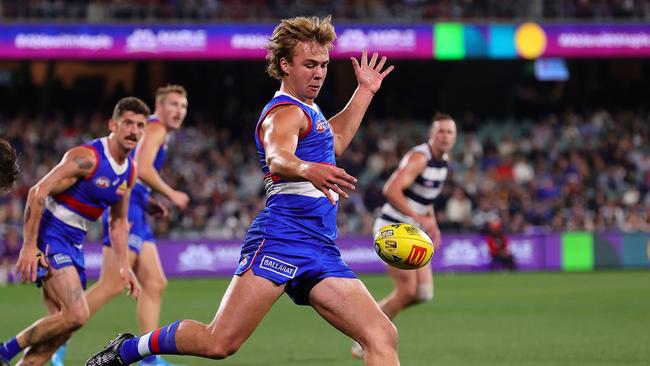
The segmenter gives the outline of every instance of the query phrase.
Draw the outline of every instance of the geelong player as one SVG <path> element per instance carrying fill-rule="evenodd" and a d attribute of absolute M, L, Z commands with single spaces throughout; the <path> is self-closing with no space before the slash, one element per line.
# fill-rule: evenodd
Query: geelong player
<path fill-rule="evenodd" d="M 120 275 L 118 282 L 121 288 L 128 287 L 132 297 L 137 298 L 141 289 L 129 267 L 126 254 L 128 226 L 127 212 L 130 193 L 135 182 L 135 166 L 129 155 L 143 135 L 149 110 L 145 103 L 135 97 L 127 97 L 118 102 L 109 121 L 110 135 L 71 149 L 64 156 L 60 163 L 31 188 L 28 195 L 24 218 L 24 240 L 16 268 L 24 281 L 36 281 L 41 288 L 48 315 L 39 319 L 5 343 L 0 344 L 0 365 L 7 366 L 12 358 L 25 349 L 20 365 L 43 365 L 48 361 L 53 352 L 87 321 L 89 314 L 88 304 L 83 292 L 86 282 L 82 244 L 89 224 L 100 217 L 106 208 L 110 207 L 110 221 L 109 228 L 114 250 L 116 270 Z"/>
<path fill-rule="evenodd" d="M 335 165 L 335 156 L 343 153 L 355 134 L 374 95 L 380 88 L 383 79 L 393 70 L 392 65 L 384 70 L 386 58 L 374 54 L 369 61 L 365 50 L 360 63 L 352 57 L 352 65 L 359 85 L 345 108 L 328 121 L 314 101 L 323 85 L 329 65 L 329 51 L 336 36 L 329 19 L 297 17 L 282 21 L 274 30 L 268 48 L 268 73 L 281 81 L 280 89 L 262 111 L 254 138 L 265 176 L 267 199 L 266 206 L 255 219 L 245 237 L 239 264 L 212 323 L 205 324 L 192 320 L 181 320 L 140 337 L 124 334 L 117 337 L 107 348 L 88 360 L 87 365 L 128 365 L 152 354 L 180 354 L 222 359 L 236 352 L 252 333 L 279 297 L 286 292 L 296 304 L 312 306 L 324 319 L 365 346 L 367 365 L 388 366 L 399 364 L 397 353 L 397 334 L 394 326 L 382 312 L 365 287 L 343 261 L 335 244 L 337 234 L 336 219 L 339 197 L 348 198 L 346 190 L 353 189 L 356 179 Z"/>
<path fill-rule="evenodd" d="M 457 132 L 455 123 L 450 115 L 438 113 L 433 117 L 428 142 L 414 147 L 403 157 L 397 169 L 390 177 L 382 189 L 387 201 L 382 208 L 381 215 L 375 220 L 373 232 L 378 232 L 383 226 L 393 223 L 409 223 L 419 226 L 430 236 L 436 248 L 440 245 L 441 236 L 433 210 L 433 201 L 440 193 L 448 171 L 448 152 L 454 147 Z M 412 305 L 432 300 L 434 293 L 431 265 L 415 270 L 404 270 L 387 266 L 387 270 L 395 285 L 394 290 L 384 299 L 378 303 L 383 311 L 391 320 L 402 310 Z M 360 344 L 355 342 L 352 348 L 352 353 L 355 358 L 364 358 L 364 350 Z"/>
<path fill-rule="evenodd" d="M 167 209 L 150 196 L 151 190 L 162 194 L 180 209 L 186 209 L 189 199 L 188 195 L 169 186 L 159 175 L 167 154 L 169 134 L 181 127 L 187 113 L 188 102 L 186 89 L 178 85 L 170 85 L 157 89 L 155 113 L 148 117 L 148 123 L 142 142 L 131 154 L 137 164 L 138 169 L 137 173 L 138 179 L 130 198 L 129 215 L 130 230 L 128 242 L 128 262 L 142 284 L 142 291 L 137 304 L 137 315 L 140 334 L 151 332 L 158 327 L 162 298 L 167 282 L 160 260 L 152 229 L 146 219 L 146 212 L 167 216 Z M 107 227 L 108 217 L 105 213 L 104 218 L 103 263 L 99 281 L 89 289 L 86 296 L 92 316 L 105 304 L 121 293 L 121 288 L 116 280 L 121 275 L 115 265 L 118 259 L 110 248 L 111 242 Z M 154 355 L 143 360 L 142 365 L 167 366 L 168 362 L 160 357 Z M 66 346 L 62 346 L 53 358 L 53 366 L 62 366 Z"/>

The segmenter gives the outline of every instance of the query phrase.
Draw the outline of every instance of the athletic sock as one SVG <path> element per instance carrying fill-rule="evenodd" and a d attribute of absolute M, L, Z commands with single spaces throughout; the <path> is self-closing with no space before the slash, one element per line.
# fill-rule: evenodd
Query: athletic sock
<path fill-rule="evenodd" d="M 176 331 L 181 321 L 179 320 L 167 326 L 163 327 L 139 337 L 135 337 L 124 341 L 119 348 L 120 357 L 125 364 L 130 364 L 141 360 L 149 356 L 159 354 L 179 354 L 177 350 L 175 337 Z"/>
<path fill-rule="evenodd" d="M 16 336 L 4 343 L 0 343 L 0 357 L 4 359 L 5 361 L 9 361 L 22 350 L 17 341 Z"/>

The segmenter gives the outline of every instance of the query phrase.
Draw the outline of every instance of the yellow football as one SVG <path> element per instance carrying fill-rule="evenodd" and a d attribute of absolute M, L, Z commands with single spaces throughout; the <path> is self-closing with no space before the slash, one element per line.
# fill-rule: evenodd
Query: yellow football
<path fill-rule="evenodd" d="M 432 242 L 426 233 L 419 228 L 413 225 L 404 223 L 396 223 L 383 226 L 375 235 L 374 244 L 375 250 L 381 259 L 388 264 L 399 269 L 414 269 L 421 268 L 428 264 L 434 252 L 434 247 Z"/>

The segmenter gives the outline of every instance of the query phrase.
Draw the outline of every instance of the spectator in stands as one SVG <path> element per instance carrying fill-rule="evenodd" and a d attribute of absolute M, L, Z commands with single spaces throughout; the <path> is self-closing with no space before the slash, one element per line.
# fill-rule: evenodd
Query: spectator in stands
<path fill-rule="evenodd" d="M 487 227 L 485 239 L 488 246 L 489 252 L 491 257 L 491 261 L 489 266 L 490 270 L 496 270 L 502 268 L 506 268 L 511 271 L 515 271 L 517 268 L 514 258 L 509 248 L 509 240 L 503 231 L 502 224 L 500 219 L 494 219 L 487 224 Z"/>

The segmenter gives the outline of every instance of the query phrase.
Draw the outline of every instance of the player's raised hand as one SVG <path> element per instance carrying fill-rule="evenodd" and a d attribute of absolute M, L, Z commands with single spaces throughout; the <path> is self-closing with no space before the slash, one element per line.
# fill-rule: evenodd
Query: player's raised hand
<path fill-rule="evenodd" d="M 23 282 L 32 282 L 36 281 L 39 263 L 42 266 L 46 268 L 48 267 L 47 261 L 45 255 L 34 245 L 29 245 L 24 243 L 20 251 L 18 260 L 16 264 L 16 273 L 19 274 Z"/>
<path fill-rule="evenodd" d="M 310 163 L 305 171 L 303 176 L 307 179 L 319 190 L 324 193 L 330 202 L 334 205 L 336 201 L 330 192 L 335 192 L 340 196 L 347 199 L 350 195 L 343 189 L 350 190 L 354 190 L 357 179 L 347 173 L 344 169 L 331 165 L 315 163 Z"/>
<path fill-rule="evenodd" d="M 384 78 L 395 68 L 391 65 L 382 71 L 385 65 L 387 58 L 383 55 L 377 64 L 377 60 L 379 56 L 375 51 L 368 62 L 367 50 L 363 50 L 360 64 L 355 57 L 351 57 L 351 58 L 355 74 L 360 87 L 366 88 L 374 94 L 378 91 Z"/>

